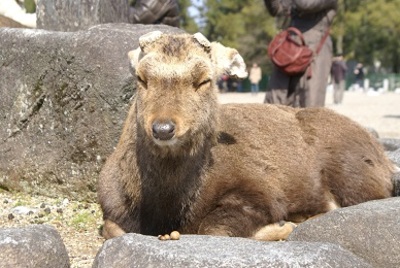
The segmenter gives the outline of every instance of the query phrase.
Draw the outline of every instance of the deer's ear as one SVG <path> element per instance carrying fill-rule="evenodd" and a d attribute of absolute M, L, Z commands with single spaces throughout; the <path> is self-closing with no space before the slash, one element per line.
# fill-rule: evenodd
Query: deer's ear
<path fill-rule="evenodd" d="M 247 77 L 248 75 L 246 68 L 246 65 L 243 59 L 236 49 L 230 48 L 231 47 L 226 47 L 217 42 L 211 42 L 211 50 L 212 60 L 217 69 L 216 71 L 218 75 L 226 74 L 230 76 L 235 77 L 242 79 Z"/>

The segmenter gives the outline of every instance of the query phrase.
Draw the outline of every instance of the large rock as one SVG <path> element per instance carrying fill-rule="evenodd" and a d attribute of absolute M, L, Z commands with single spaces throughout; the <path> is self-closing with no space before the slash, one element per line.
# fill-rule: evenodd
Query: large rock
<path fill-rule="evenodd" d="M 59 234 L 53 227 L 46 225 L 33 225 L 25 228 L 8 228 L 0 229 L 0 267 L 11 267 L 16 268 L 29 267 L 52 268 L 56 267 L 63 268 L 70 267 L 68 254 Z"/>
<path fill-rule="evenodd" d="M 388 138 L 380 138 L 379 141 L 384 147 L 385 150 L 388 151 L 395 151 L 399 149 L 400 149 L 400 139 Z"/>
<path fill-rule="evenodd" d="M 358 257 L 336 245 L 319 243 L 295 242 L 262 242 L 241 238 L 183 235 L 179 241 L 161 241 L 154 237 L 135 234 L 129 234 L 106 241 L 98 253 L 92 267 L 96 268 L 105 267 L 109 268 L 116 267 L 212 267 L 305 267 L 313 268 L 332 267 L 360 267 L 365 268 L 371 266 Z"/>
<path fill-rule="evenodd" d="M 39 30 L 0 28 L 0 188 L 38 193 L 52 196 L 67 195 L 72 198 L 94 200 L 96 180 L 100 169 L 105 159 L 112 151 L 118 140 L 134 90 L 133 78 L 131 74 L 127 52 L 138 46 L 138 37 L 150 31 L 157 30 L 165 32 L 182 32 L 178 28 L 159 25 L 108 24 L 94 27 L 89 30 L 70 33 Z"/>
<path fill-rule="evenodd" d="M 288 241 L 294 241 L 332 243 L 339 245 L 366 260 L 375 267 L 400 267 L 400 198 L 396 197 L 383 200 L 372 201 L 350 207 L 338 209 L 316 218 L 305 222 L 299 225 L 289 237 Z"/>
<path fill-rule="evenodd" d="M 400 148 L 394 151 L 390 151 L 386 152 L 388 157 L 392 160 L 394 164 L 396 164 L 399 168 L 400 171 Z"/>
<path fill-rule="evenodd" d="M 42 29 L 58 31 L 75 31 L 85 29 L 98 24 L 111 23 L 128 23 L 129 13 L 129 6 L 127 0 L 38 0 L 37 7 L 37 28 Z"/>

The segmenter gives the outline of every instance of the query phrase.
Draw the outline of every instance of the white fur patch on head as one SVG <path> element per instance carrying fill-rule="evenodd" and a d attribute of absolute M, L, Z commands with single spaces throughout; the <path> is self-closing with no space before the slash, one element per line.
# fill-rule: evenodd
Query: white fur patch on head
<path fill-rule="evenodd" d="M 194 39 L 208 51 L 211 49 L 211 44 L 209 40 L 202 34 L 199 31 L 197 34 L 196 32 L 193 36 Z"/>
<path fill-rule="evenodd" d="M 139 45 L 142 50 L 143 51 L 148 44 L 152 43 L 161 37 L 164 34 L 160 31 L 153 31 L 148 33 L 144 35 L 142 35 L 139 39 Z"/>

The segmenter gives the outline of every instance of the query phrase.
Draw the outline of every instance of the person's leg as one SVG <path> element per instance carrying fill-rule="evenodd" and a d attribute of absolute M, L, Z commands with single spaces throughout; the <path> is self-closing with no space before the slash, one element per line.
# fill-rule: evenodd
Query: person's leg
<path fill-rule="evenodd" d="M 276 104 L 280 104 L 287 105 L 287 100 L 289 87 L 290 77 L 286 74 L 279 70 L 278 68 L 274 66 L 273 69 L 269 82 L 265 97 L 264 103 Z"/>
<path fill-rule="evenodd" d="M 334 104 L 339 104 L 340 102 L 340 84 L 335 82 L 334 81 L 333 88 L 333 100 Z"/>
<path fill-rule="evenodd" d="M 339 96 L 339 103 L 342 103 L 344 95 L 345 89 L 345 80 L 341 80 L 343 81 L 340 81 L 339 86 L 340 95 Z"/>
<path fill-rule="evenodd" d="M 332 42 L 330 38 L 327 38 L 324 45 L 319 53 L 315 58 L 311 66 L 312 70 L 312 76 L 307 82 L 308 90 L 305 91 L 306 96 L 304 104 L 304 107 L 323 107 L 325 104 L 326 90 L 332 62 Z"/>

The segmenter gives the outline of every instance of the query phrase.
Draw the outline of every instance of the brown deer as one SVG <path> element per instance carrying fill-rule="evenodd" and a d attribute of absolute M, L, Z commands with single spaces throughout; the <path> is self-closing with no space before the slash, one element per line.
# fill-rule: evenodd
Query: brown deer
<path fill-rule="evenodd" d="M 129 53 L 137 80 L 137 92 L 125 123 L 119 143 L 101 171 L 98 188 L 98 195 L 104 217 L 103 236 L 107 239 L 130 232 L 152 235 L 165 234 L 175 230 L 185 234 L 200 234 L 247 237 L 262 240 L 284 239 L 294 228 L 290 221 L 300 221 L 336 208 L 353 205 L 370 200 L 391 197 L 394 192 L 392 178 L 395 166 L 387 159 L 381 146 L 364 128 L 347 118 L 324 108 L 297 109 L 281 106 L 261 104 L 239 104 L 219 105 L 217 99 L 216 79 L 223 73 L 242 78 L 246 76 L 245 65 L 242 58 L 235 49 L 225 47 L 218 43 L 211 43 L 201 34 L 170 35 L 152 31 L 139 39 L 140 48 Z"/>

